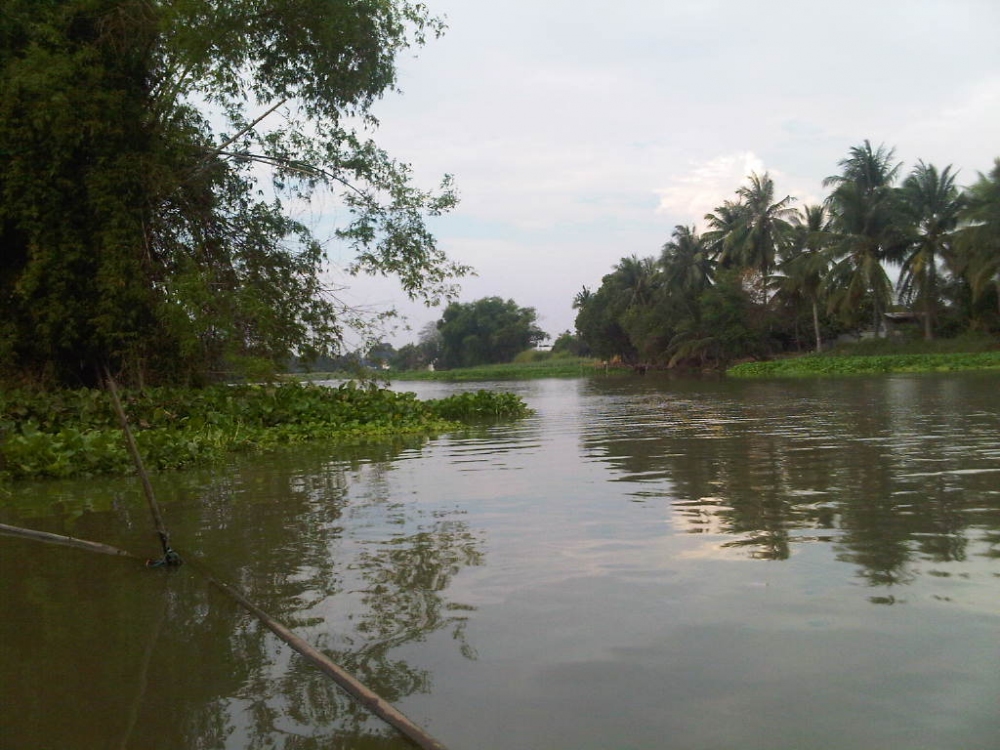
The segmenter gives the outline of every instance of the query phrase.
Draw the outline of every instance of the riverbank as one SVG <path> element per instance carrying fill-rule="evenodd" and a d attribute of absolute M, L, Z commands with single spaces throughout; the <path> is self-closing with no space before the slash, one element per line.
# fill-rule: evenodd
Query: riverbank
<path fill-rule="evenodd" d="M 724 370 L 726 375 L 734 377 L 777 377 L 821 375 L 825 376 L 903 372 L 938 372 L 1000 369 L 1000 341 L 988 336 L 977 336 L 943 340 L 900 342 L 879 340 L 843 345 L 827 352 L 785 356 L 772 360 L 742 363 Z M 523 380 L 546 378 L 583 377 L 594 375 L 627 375 L 657 371 L 664 368 L 648 365 L 609 365 L 598 360 L 586 358 L 544 357 L 533 361 L 496 364 L 436 371 L 372 371 L 371 376 L 394 382 L 425 381 L 460 382 Z M 312 373 L 293 377 L 307 381 L 338 380 L 352 377 L 344 373 Z"/>
<path fill-rule="evenodd" d="M 833 376 L 890 373 L 944 372 L 974 370 L 1000 370 L 1000 343 L 989 336 L 925 342 L 921 341 L 899 343 L 880 340 L 866 341 L 837 348 L 829 352 L 815 353 L 766 361 L 741 363 L 726 370 L 727 376 L 749 378 L 770 377 Z"/>
<path fill-rule="evenodd" d="M 564 358 L 552 357 L 529 362 L 515 362 L 439 371 L 404 371 L 391 373 L 390 378 L 397 381 L 444 381 L 448 382 L 533 379 L 544 378 L 577 377 L 605 371 L 600 362 L 587 358 Z"/>
<path fill-rule="evenodd" d="M 535 361 L 494 364 L 447 370 L 372 371 L 370 376 L 393 381 L 427 381 L 464 382 L 572 377 L 577 377 L 609 371 L 604 364 L 595 359 L 570 357 L 545 357 Z M 347 373 L 311 373 L 294 375 L 299 379 L 309 381 L 336 380 L 351 376 Z M 632 368 L 611 367 L 610 372 L 632 372 Z"/>
<path fill-rule="evenodd" d="M 156 471 L 213 463 L 232 453 L 258 451 L 295 443 L 320 440 L 335 443 L 367 442 L 408 435 L 430 436 L 459 429 L 472 422 L 521 417 L 529 412 L 524 402 L 514 394 L 481 392 L 458 394 L 441 400 L 421 401 L 411 394 L 350 383 L 337 387 L 290 383 L 278 386 L 217 386 L 196 390 L 159 388 L 124 392 L 121 398 L 146 469 Z M 0 480 L 126 474 L 135 472 L 108 394 L 100 390 L 41 392 L 18 390 L 0 391 Z"/>

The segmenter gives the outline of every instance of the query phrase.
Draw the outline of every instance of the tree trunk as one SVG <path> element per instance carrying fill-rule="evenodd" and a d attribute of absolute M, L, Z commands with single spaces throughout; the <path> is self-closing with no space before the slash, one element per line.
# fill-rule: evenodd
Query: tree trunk
<path fill-rule="evenodd" d="M 812 310 L 814 331 L 815 335 L 816 351 L 818 353 L 822 351 L 822 343 L 818 313 L 818 309 L 815 299 L 812 303 Z"/>
<path fill-rule="evenodd" d="M 928 277 L 925 283 L 924 312 L 924 339 L 929 341 L 934 338 L 933 334 L 932 315 L 935 301 L 936 277 L 934 270 L 933 260 L 928 270 Z"/>

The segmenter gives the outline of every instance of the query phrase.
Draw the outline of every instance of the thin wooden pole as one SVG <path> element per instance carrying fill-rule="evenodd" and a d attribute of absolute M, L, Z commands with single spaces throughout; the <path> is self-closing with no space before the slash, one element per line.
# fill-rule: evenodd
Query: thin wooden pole
<path fill-rule="evenodd" d="M 422 750 L 447 750 L 446 747 L 389 703 L 328 657 L 249 600 L 237 590 L 219 579 L 202 564 L 196 562 L 191 565 L 210 583 L 260 620 L 271 632 L 312 663 L 370 711 L 393 727 Z M 129 552 L 109 545 L 56 534 L 0 524 L 0 534 L 21 537 L 37 541 L 73 547 L 103 554 L 139 559 Z"/>
<path fill-rule="evenodd" d="M 109 392 L 125 438 L 127 447 L 140 478 L 145 496 L 153 519 L 155 529 L 160 539 L 164 555 L 160 563 L 170 565 L 181 565 L 181 559 L 170 546 L 169 535 L 165 526 L 148 474 L 145 469 L 117 391 L 116 383 L 106 366 L 104 371 Z"/>
<path fill-rule="evenodd" d="M 137 559 L 134 555 L 124 550 L 109 545 L 46 532 L 22 528 L 5 524 L 0 524 L 0 534 L 21 537 L 53 544 L 78 548 L 102 554 L 127 557 Z"/>
<path fill-rule="evenodd" d="M 387 701 L 371 690 L 324 654 L 294 633 L 250 601 L 235 589 L 218 579 L 201 564 L 193 563 L 208 581 L 259 619 L 269 630 L 317 667 L 369 710 L 392 726 L 423 750 L 446 750 L 445 746 L 412 721 Z"/>

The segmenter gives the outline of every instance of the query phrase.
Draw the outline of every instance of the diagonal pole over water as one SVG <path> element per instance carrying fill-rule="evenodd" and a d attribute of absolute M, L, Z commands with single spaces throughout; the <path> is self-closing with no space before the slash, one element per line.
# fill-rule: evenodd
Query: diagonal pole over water
<path fill-rule="evenodd" d="M 423 750 L 448 750 L 443 745 L 388 702 L 303 639 L 254 604 L 235 589 L 217 578 L 202 565 L 196 565 L 207 580 L 259 619 L 267 628 L 301 655 L 318 667 L 353 697 Z M 159 564 L 180 565 L 182 560 L 170 546 L 168 534 L 157 501 L 119 398 L 115 381 L 106 367 L 105 374 L 110 394 L 130 453 L 139 474 L 151 512 L 156 530 L 163 545 L 164 557 Z"/>
<path fill-rule="evenodd" d="M 116 383 L 106 366 L 104 369 L 108 390 L 112 398 L 112 402 L 125 438 L 128 450 L 135 465 L 141 481 L 146 499 L 150 509 L 156 531 L 160 539 L 164 555 L 159 564 L 174 565 L 181 565 L 181 559 L 170 546 L 169 535 L 167 531 L 147 473 L 144 467 L 134 438 L 130 428 L 118 394 Z"/>

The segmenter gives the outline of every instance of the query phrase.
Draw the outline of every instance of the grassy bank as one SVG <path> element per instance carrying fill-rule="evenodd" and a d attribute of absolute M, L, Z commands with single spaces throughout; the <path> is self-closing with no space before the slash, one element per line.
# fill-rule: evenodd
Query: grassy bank
<path fill-rule="evenodd" d="M 771 361 L 743 363 L 728 369 L 726 374 L 735 377 L 766 377 L 831 376 L 865 374 L 936 372 L 975 370 L 1000 370 L 1000 344 L 990 336 L 938 341 L 917 341 L 898 343 L 881 340 L 867 341 L 840 347 L 829 352 L 785 358 Z"/>
<path fill-rule="evenodd" d="M 439 400 L 421 401 L 411 394 L 349 384 L 336 388 L 291 383 L 279 386 L 218 386 L 201 390 L 159 389 L 123 393 L 123 404 L 147 470 L 163 470 L 210 463 L 234 452 L 262 450 L 305 441 L 349 443 L 383 440 L 397 435 L 418 434 L 430 435 L 453 430 L 471 422 L 519 417 L 529 412 L 522 400 L 512 394 L 479 392 L 462 394 Z M 0 392 L 0 479 L 128 474 L 134 471 L 109 396 L 102 391 L 86 390 L 41 393 L 18 390 Z"/>
<path fill-rule="evenodd" d="M 573 377 L 578 377 L 599 371 L 603 372 L 595 360 L 580 358 L 548 358 L 535 361 L 506 363 L 439 371 L 405 371 L 387 373 L 391 380 L 406 381 L 427 380 L 444 381 L 478 381 Z"/>
<path fill-rule="evenodd" d="M 392 381 L 431 381 L 464 382 L 549 378 L 576 377 L 605 371 L 603 366 L 596 360 L 586 358 L 564 357 L 550 357 L 535 360 L 433 371 L 423 370 L 409 370 L 405 371 L 391 370 L 372 372 L 372 376 Z M 315 373 L 294 375 L 295 378 L 307 381 L 336 380 L 353 377 L 348 373 Z"/>

